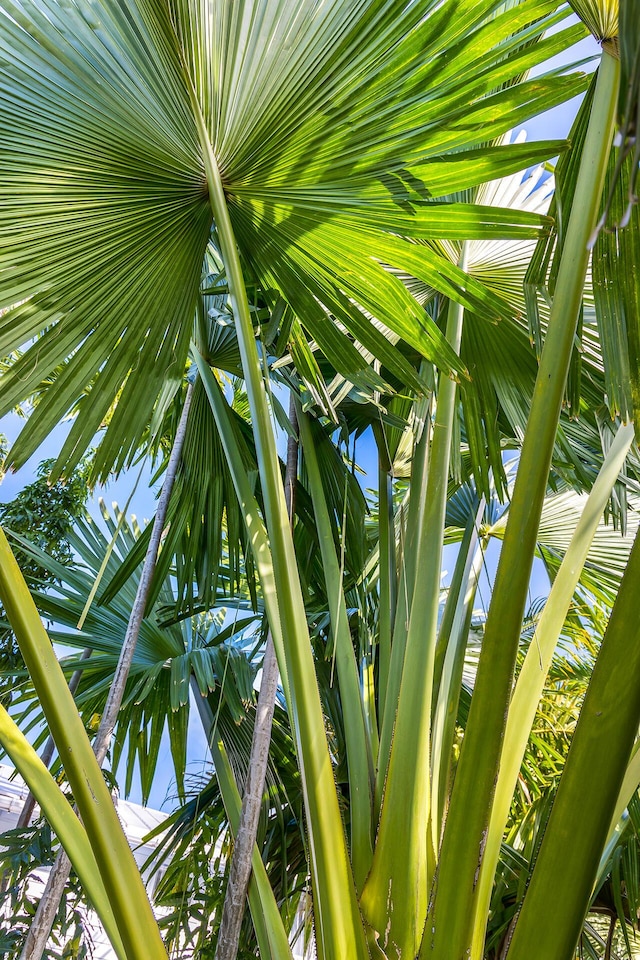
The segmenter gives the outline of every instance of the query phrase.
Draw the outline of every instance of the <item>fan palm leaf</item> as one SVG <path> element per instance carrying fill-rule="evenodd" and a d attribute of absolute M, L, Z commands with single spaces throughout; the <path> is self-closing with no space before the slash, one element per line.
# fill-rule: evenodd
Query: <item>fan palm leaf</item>
<path fill-rule="evenodd" d="M 214 607 L 220 589 L 232 592 L 240 582 L 245 571 L 250 591 L 255 599 L 255 587 L 251 552 L 247 547 L 244 525 L 218 433 L 200 378 L 195 382 L 178 469 L 167 507 L 166 525 L 148 605 L 152 607 L 162 592 L 170 569 L 176 575 L 176 594 L 173 607 L 162 610 L 165 617 L 185 616 Z M 118 567 L 109 571 L 110 576 L 99 595 L 99 603 L 109 603 L 143 560 L 153 525 L 149 523 L 132 545 L 131 550 Z M 257 476 L 257 471 L 249 427 L 233 410 L 232 415 L 244 442 L 242 451 L 248 476 Z M 162 433 L 171 437 L 175 432 L 175 417 L 172 409 Z M 180 407 L 184 399 L 176 397 L 176 407 Z M 164 457 L 158 472 L 164 471 Z"/>
<path fill-rule="evenodd" d="M 584 22 L 595 37 L 601 42 L 608 40 L 617 40 L 618 34 L 619 8 L 619 0 L 570 0 L 570 4 L 578 15 Z"/>
<path fill-rule="evenodd" d="M 479 179 L 476 145 L 505 131 L 506 123 L 546 108 L 581 90 L 583 78 L 550 76 L 492 91 L 566 45 L 567 34 L 522 48 L 557 19 L 552 1 L 530 0 L 487 23 L 493 3 L 465 3 L 466 20 L 425 0 L 415 5 L 349 2 L 315 14 L 313 5 L 246 3 L 241 11 L 210 3 L 139 4 L 19 4 L 9 1 L 3 9 L 2 55 L 12 68 L 2 74 L 2 108 L 7 150 L 3 153 L 2 274 L 0 352 L 6 353 L 39 337 L 3 377 L 3 410 L 29 395 L 56 369 L 45 403 L 14 449 L 14 463 L 21 463 L 56 423 L 77 404 L 78 413 L 59 463 L 76 461 L 109 415 L 107 434 L 95 465 L 100 474 L 128 462 L 148 423 L 157 397 L 166 406 L 182 377 L 211 217 L 202 152 L 188 86 L 194 85 L 215 150 L 242 252 L 263 282 L 279 288 L 327 351 L 335 339 L 324 311 L 305 310 L 316 298 L 331 308 L 338 289 L 362 309 L 371 309 L 396 333 L 446 369 L 460 367 L 438 330 L 379 263 L 382 229 L 429 237 L 536 235 L 540 217 L 430 201 Z M 461 275 L 434 252 L 423 254 L 430 280 L 447 292 L 464 286 Z M 523 165 L 531 158 L 506 146 L 495 162 Z M 386 251 L 399 267 L 411 251 L 396 245 Z M 429 164 L 434 162 L 439 180 L 435 193 L 429 189 Z M 551 145 L 533 150 L 535 159 L 558 150 Z M 491 298 L 493 312 L 504 310 L 498 297 Z M 400 194 L 387 183 L 400 177 Z M 347 245 L 353 268 L 344 270 Z M 471 148 L 468 171 L 461 157 Z M 404 172 L 421 163 L 415 177 Z M 442 152 L 454 150 L 448 165 Z"/>

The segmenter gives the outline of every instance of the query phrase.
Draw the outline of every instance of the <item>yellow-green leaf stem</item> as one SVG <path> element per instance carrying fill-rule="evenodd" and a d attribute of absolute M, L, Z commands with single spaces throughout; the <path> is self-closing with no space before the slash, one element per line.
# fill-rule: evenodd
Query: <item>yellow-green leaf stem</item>
<path fill-rule="evenodd" d="M 613 133 L 619 78 L 619 63 L 605 52 L 602 57 L 578 180 L 576 200 L 571 211 L 545 343 L 539 369 L 495 583 L 466 731 L 449 807 L 436 886 L 420 957 L 463 959 L 470 947 L 472 931 L 472 911 L 460 910 L 460 902 L 473 902 L 481 865 L 504 728 L 538 528 L 580 306 L 589 254 L 587 245 L 596 220 Z"/>
<path fill-rule="evenodd" d="M 573 958 L 617 799 L 625 774 L 640 721 L 640 619 L 638 615 L 638 584 L 640 580 L 640 536 L 637 535 L 593 672 L 533 872 L 507 955 L 508 960 L 569 960 Z M 579 830 L 576 830 L 576 810 L 580 811 Z"/>
<path fill-rule="evenodd" d="M 620 427 L 586 503 L 581 517 L 555 579 L 525 658 L 510 704 L 505 731 L 499 774 L 492 806 L 485 851 L 478 882 L 471 960 L 482 960 L 485 934 L 495 869 L 514 791 L 537 708 L 558 639 L 592 542 L 613 487 L 623 466 L 634 436 L 633 425 Z"/>
<path fill-rule="evenodd" d="M 377 655 L 378 659 L 379 705 L 380 717 L 384 716 L 386 695 L 390 670 L 392 625 L 395 613 L 396 571 L 396 554 L 393 503 L 393 490 L 392 479 L 379 452 L 379 483 L 378 518 L 379 540 L 379 599 L 378 622 L 378 640 Z"/>
<path fill-rule="evenodd" d="M 192 91 L 192 104 L 197 122 L 209 190 L 209 196 L 226 271 L 250 409 L 264 500 L 266 525 L 271 548 L 284 646 L 285 662 L 280 664 L 281 672 L 287 674 L 290 686 L 291 719 L 303 782 L 315 900 L 316 929 L 324 960 L 341 960 L 345 957 L 364 958 L 367 953 L 363 926 L 358 907 L 330 757 L 299 578 L 264 381 L 239 257 L 222 182 L 200 106 Z"/>
<path fill-rule="evenodd" d="M 348 770 L 351 829 L 351 858 L 356 888 L 361 890 L 369 871 L 372 857 L 372 784 L 370 774 L 372 767 L 371 750 L 366 729 L 362 695 L 354 653 L 340 568 L 336 552 L 331 523 L 322 485 L 321 475 L 310 426 L 306 416 L 298 404 L 297 413 L 300 441 L 303 452 L 318 534 L 334 641 L 336 663 L 343 715 Z"/>
<path fill-rule="evenodd" d="M 92 905 L 99 917 L 119 960 L 127 959 L 113 911 L 84 828 L 64 795 L 48 770 L 3 706 L 0 704 L 0 742 L 24 780 L 73 864 L 75 870 Z"/>
<path fill-rule="evenodd" d="M 252 490 L 230 416 L 229 409 L 217 380 L 196 346 L 192 343 L 192 354 L 197 367 L 216 423 L 246 527 L 260 581 L 262 594 L 278 658 L 280 673 L 286 701 L 290 705 L 289 685 L 287 672 L 283 669 L 285 658 L 272 557 L 267 535 L 257 502 Z"/>
<path fill-rule="evenodd" d="M 415 400 L 415 410 L 422 408 L 425 412 L 422 429 L 414 450 L 406 523 L 401 519 L 401 538 L 396 609 L 393 626 L 392 644 L 388 678 L 384 701 L 385 709 L 381 716 L 380 743 L 376 776 L 375 799 L 376 816 L 379 815 L 392 740 L 403 668 L 410 611 L 415 583 L 416 555 L 418 540 L 418 532 L 422 527 L 424 508 L 427 496 L 427 483 L 431 433 L 431 398 Z M 424 362 L 421 367 L 421 376 L 426 372 Z"/>
<path fill-rule="evenodd" d="M 430 796 L 431 699 L 440 589 L 442 545 L 446 505 L 452 432 L 456 405 L 456 383 L 441 373 L 431 448 L 422 528 L 419 532 L 416 554 L 416 578 L 408 630 L 393 742 L 391 750 L 372 869 L 361 899 L 361 905 L 367 920 L 379 936 L 379 944 L 391 960 L 414 957 L 419 949 L 427 908 L 430 857 L 428 831 Z M 460 304 L 450 302 L 447 326 L 447 340 L 455 352 L 459 349 L 464 312 Z M 463 271 L 466 265 L 466 244 L 463 244 L 460 266 Z"/>
<path fill-rule="evenodd" d="M 594 887 L 594 891 L 598 890 L 604 881 L 610 868 L 610 858 L 629 817 L 625 813 L 627 806 L 640 785 L 640 741 L 636 741 L 633 752 L 628 764 L 615 806 L 611 821 L 606 845 L 602 854 Z"/>
<path fill-rule="evenodd" d="M 460 627 L 460 609 L 469 593 L 473 590 L 474 594 L 476 582 L 471 576 L 472 568 L 475 569 L 477 564 L 476 553 L 479 537 L 480 527 L 486 507 L 486 501 L 483 497 L 477 507 L 474 515 L 469 517 L 460 543 L 455 565 L 438 631 L 438 638 L 435 655 L 433 693 L 435 701 L 440 698 L 440 689 L 445 671 L 445 665 L 452 635 L 456 634 Z M 445 688 L 449 681 L 445 678 Z M 446 702 L 447 693 L 443 695 Z M 434 702 L 434 717 L 436 711 Z"/>
<path fill-rule="evenodd" d="M 478 579 L 483 561 L 483 549 L 479 543 L 479 528 L 485 508 L 485 502 L 483 497 L 474 515 L 470 517 L 460 547 L 439 632 L 434 673 L 434 702 L 432 741 L 432 794 L 431 825 L 434 850 L 438 849 L 441 837 L 446 800 L 449 788 L 451 762 L 464 664 L 464 657 Z M 443 657 L 438 665 L 439 656 Z"/>
<path fill-rule="evenodd" d="M 121 826 L 110 794 L 61 669 L 34 603 L 4 534 L 0 529 L 0 597 L 51 730 L 101 875 L 129 960 L 166 960 L 166 952 L 138 869 Z"/>

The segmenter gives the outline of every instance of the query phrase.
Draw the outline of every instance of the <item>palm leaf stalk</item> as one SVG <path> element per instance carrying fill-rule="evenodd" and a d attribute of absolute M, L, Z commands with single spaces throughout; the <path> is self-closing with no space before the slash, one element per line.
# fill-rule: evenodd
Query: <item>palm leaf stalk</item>
<path fill-rule="evenodd" d="M 628 806 L 640 783 L 640 741 L 637 741 L 628 765 L 611 821 L 609 834 L 610 838 L 614 833 L 620 822 L 625 810 Z"/>
<path fill-rule="evenodd" d="M 416 399 L 413 411 L 422 410 L 425 416 L 417 418 L 419 435 L 414 447 L 406 524 L 401 524 L 401 541 L 396 611 L 393 626 L 393 636 L 388 679 L 385 691 L 385 708 L 381 716 L 379 756 L 376 774 L 376 812 L 379 817 L 382 794 L 387 772 L 387 764 L 394 728 L 405 653 L 410 611 L 413 598 L 416 576 L 418 533 L 422 528 L 425 505 L 427 501 L 427 483 L 432 434 L 431 413 L 431 400 Z"/>
<path fill-rule="evenodd" d="M 408 547 L 405 541 L 404 523 L 400 525 L 400 544 L 396 543 L 396 516 L 394 500 L 394 483 L 398 455 L 401 460 L 412 451 L 410 499 L 412 490 L 419 486 L 419 464 L 421 460 L 416 447 L 420 427 L 424 426 L 425 411 L 429 408 L 429 401 L 421 393 L 412 400 L 396 394 L 387 403 L 388 412 L 408 420 L 403 431 L 386 424 L 381 414 L 371 423 L 378 454 L 378 541 L 371 558 L 377 555 L 378 579 L 376 664 L 377 668 L 378 714 L 381 721 L 385 715 L 385 708 L 391 668 L 392 646 L 400 632 L 400 625 L 396 622 L 399 595 L 406 592 L 404 569 Z M 422 360 L 419 370 L 419 375 L 425 386 L 430 382 L 433 367 Z M 402 595 L 400 601 L 405 614 L 400 619 L 406 631 L 408 597 Z M 400 584 L 398 578 L 400 558 L 403 562 Z M 376 797 L 376 807 L 379 814 L 379 797 Z M 404 517 L 404 508 L 400 511 L 399 518 Z M 378 723 L 375 738 L 379 740 Z M 410 540 L 411 526 L 410 520 L 408 526 Z M 400 639 L 396 646 L 404 645 Z"/>
<path fill-rule="evenodd" d="M 16 829 L 21 829 L 29 826 L 36 802 L 36 798 L 30 790 L 21 809 L 16 825 Z M 51 734 L 47 740 L 40 756 L 40 758 L 45 767 L 49 768 L 55 752 L 55 743 Z M 72 695 L 74 695 L 83 673 L 83 669 L 76 669 L 69 680 L 69 689 Z M 87 648 L 83 653 L 82 659 L 88 659 L 91 655 L 92 651 Z"/>
<path fill-rule="evenodd" d="M 458 642 L 462 642 L 460 636 L 461 628 L 461 611 L 474 600 L 478 573 L 478 550 L 481 527 L 486 509 L 486 502 L 483 496 L 467 519 L 464 529 L 438 632 L 438 640 L 434 668 L 434 718 L 437 711 L 436 703 L 448 704 L 450 694 L 454 695 L 455 685 L 447 668 L 450 663 L 451 651 L 457 644 L 448 642 L 452 637 Z"/>
<path fill-rule="evenodd" d="M 460 900 L 473 904 L 477 895 L 477 878 L 484 854 L 487 820 L 493 792 L 527 592 L 536 543 L 537 528 L 544 497 L 582 295 L 589 254 L 587 245 L 596 220 L 613 135 L 619 78 L 619 62 L 603 50 L 576 194 L 581 200 L 572 207 L 545 343 L 537 379 L 485 632 L 485 637 L 463 746 L 452 793 L 442 846 L 436 887 L 420 957 L 448 955 L 457 960 L 470 948 L 473 911 L 459 909 Z"/>
<path fill-rule="evenodd" d="M 598 656 L 533 873 L 507 954 L 509 960 L 530 960 L 542 956 L 551 960 L 561 960 L 573 956 L 593 888 L 601 855 L 607 839 L 612 814 L 625 774 L 640 721 L 640 702 L 637 693 L 640 682 L 640 620 L 637 614 L 637 587 L 640 575 L 640 535 L 636 539 Z M 575 831 L 575 814 L 580 809 L 580 831 Z M 566 856 L 569 836 L 571 840 L 571 856 Z M 540 925 L 540 916 L 546 917 L 549 921 Z"/>
<path fill-rule="evenodd" d="M 21 960 L 37 960 L 43 955 L 63 894 L 73 862 L 72 858 L 64 842 L 49 874 L 21 952 Z M 19 816 L 17 826 L 28 826 L 35 803 L 35 795 L 30 790 Z M 43 763 L 49 768 L 55 748 L 55 740 L 50 734 L 42 754 Z M 82 676 L 82 670 L 75 670 L 69 682 L 69 691 L 73 697 Z M 90 656 L 91 650 L 84 650 L 83 658 Z M 108 936 L 110 928 L 105 928 Z"/>
<path fill-rule="evenodd" d="M 0 530 L 0 596 L 45 713 L 60 756 L 109 898 L 126 952 L 129 960 L 166 958 L 166 952 L 136 864 L 119 821 L 108 789 L 61 669 L 27 587 L 4 535 Z"/>
<path fill-rule="evenodd" d="M 41 809 L 64 848 L 68 852 L 80 880 L 91 903 L 102 923 L 119 960 L 128 960 L 109 898 L 106 891 L 88 838 L 67 799 L 62 793 L 49 771 L 3 706 L 0 705 L 0 741 L 30 790 L 31 794 L 40 805 Z"/>
<path fill-rule="evenodd" d="M 435 851 L 431 845 L 428 829 L 430 805 L 431 696 L 437 634 L 442 548 L 453 424 L 456 410 L 456 383 L 441 373 L 439 384 L 427 480 L 426 499 L 416 552 L 416 578 L 410 615 L 394 731 L 372 867 L 361 898 L 361 905 L 368 922 L 380 935 L 380 945 L 390 958 L 415 956 L 419 950 L 427 908 L 427 892 L 435 861 Z M 449 305 L 446 337 L 453 351 L 457 352 L 461 342 L 464 308 L 453 300 Z M 459 266 L 463 272 L 466 266 L 466 245 L 463 241 Z M 386 759 L 380 751 L 378 764 L 385 764 Z M 393 709 L 389 700 L 386 709 Z"/>
<path fill-rule="evenodd" d="M 172 447 L 154 520 L 150 539 L 116 670 L 93 746 L 93 750 L 99 765 L 103 763 L 108 750 L 121 706 L 150 592 L 169 502 L 179 463 L 186 430 L 193 392 L 193 384 L 189 383 Z M 21 960 L 38 960 L 43 955 L 71 868 L 71 861 L 63 849 L 59 854 L 50 872 L 22 951 Z"/>
<path fill-rule="evenodd" d="M 379 470 L 378 475 L 379 546 L 380 565 L 378 644 L 377 653 L 378 661 L 379 709 L 380 717 L 384 716 L 386 696 L 390 669 L 392 638 L 392 627 L 395 615 L 396 569 L 396 550 L 394 530 L 393 493 L 392 465 L 378 443 Z"/>
<path fill-rule="evenodd" d="M 381 414 L 371 423 L 378 454 L 378 542 L 371 556 L 372 562 L 376 558 L 378 569 L 377 630 L 376 664 L 377 668 L 378 715 L 383 725 L 391 675 L 392 647 L 395 647 L 395 671 L 391 701 L 396 704 L 400 669 L 406 636 L 409 602 L 408 590 L 411 577 L 406 571 L 415 538 L 412 534 L 421 526 L 414 514 L 416 506 L 423 506 L 425 491 L 419 478 L 426 478 L 424 454 L 428 452 L 429 428 L 424 432 L 425 420 L 430 420 L 431 389 L 427 389 L 427 396 L 420 393 L 412 399 L 396 394 L 387 403 L 388 412 L 406 421 L 403 431 L 387 424 Z M 411 461 L 411 482 L 409 493 L 397 515 L 394 502 L 394 482 L 398 468 L 403 476 L 407 472 L 408 457 Z M 433 367 L 422 360 L 418 374 L 427 388 L 433 377 Z M 379 813 L 381 788 L 381 777 L 376 777 L 376 818 Z M 384 755 L 388 757 L 388 743 L 385 739 Z M 377 722 L 375 740 L 381 738 Z M 391 725 L 384 729 L 389 737 Z M 395 541 L 398 524 L 399 542 Z M 389 716 L 395 717 L 395 706 Z M 377 748 L 375 761 L 377 769 Z"/>
<path fill-rule="evenodd" d="M 528 739 L 557 641 L 599 523 L 634 437 L 633 425 L 620 427 L 590 494 L 552 587 L 528 650 L 513 693 L 505 730 L 500 769 L 491 814 L 484 857 L 480 870 L 471 960 L 482 960 L 485 934 L 493 881 L 510 806 Z"/>
<path fill-rule="evenodd" d="M 300 583 L 296 573 L 296 562 L 269 409 L 241 265 L 220 174 L 199 104 L 191 85 L 192 103 L 202 147 L 211 205 L 226 271 L 252 420 L 265 507 L 265 519 L 271 547 L 286 660 L 279 668 L 288 675 L 292 709 L 291 716 L 303 778 L 306 807 L 311 838 L 310 849 L 318 935 L 324 960 L 336 960 L 345 956 L 364 958 L 367 952 L 332 771 Z"/>
<path fill-rule="evenodd" d="M 215 956 L 215 960 L 236 960 L 243 916 L 252 867 L 252 857 L 256 842 L 267 768 L 272 725 L 279 678 L 278 666 L 271 631 L 268 631 L 262 667 L 262 676 L 255 717 L 247 776 L 243 792 L 240 819 L 235 836 Z M 298 468 L 298 442 L 295 436 L 297 421 L 295 402 L 291 394 L 289 415 L 292 431 L 288 436 L 285 478 L 285 497 L 291 530 L 293 529 L 295 492 Z"/>
<path fill-rule="evenodd" d="M 432 773 L 432 803 L 431 826 L 434 849 L 438 850 L 445 814 L 447 798 L 450 790 L 451 767 L 466 649 L 476 590 L 484 558 L 484 549 L 480 539 L 480 526 L 485 508 L 485 501 L 482 497 L 476 512 L 470 517 L 461 544 L 439 631 L 434 671 Z"/>
<path fill-rule="evenodd" d="M 363 698 L 355 660 L 340 566 L 337 555 L 329 512 L 323 490 L 321 472 L 307 415 L 298 406 L 297 415 L 301 443 L 318 534 L 332 629 L 339 689 L 343 715 L 348 770 L 351 832 L 351 860 L 356 888 L 361 891 L 371 866 L 372 856 L 372 753 L 365 720 Z"/>
<path fill-rule="evenodd" d="M 601 855 L 594 887 L 595 893 L 599 890 L 611 870 L 611 858 L 629 821 L 628 807 L 637 791 L 640 784 L 640 741 L 636 741 L 622 783 L 611 820 L 607 840 Z"/>

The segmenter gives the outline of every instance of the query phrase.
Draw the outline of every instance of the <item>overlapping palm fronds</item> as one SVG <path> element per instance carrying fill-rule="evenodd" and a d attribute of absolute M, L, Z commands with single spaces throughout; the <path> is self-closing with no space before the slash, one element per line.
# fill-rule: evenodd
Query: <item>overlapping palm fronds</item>
<path fill-rule="evenodd" d="M 158 609 L 175 603 L 168 579 L 148 612 L 141 628 L 112 753 L 112 768 L 115 772 L 122 757 L 126 757 L 124 792 L 129 793 L 135 769 L 139 774 L 143 798 L 148 798 L 154 780 L 162 737 L 168 733 L 177 790 L 183 795 L 186 758 L 186 738 L 189 709 L 189 677 L 194 675 L 201 695 L 222 691 L 230 724 L 244 715 L 243 701 L 251 698 L 255 669 L 247 658 L 259 642 L 260 616 L 253 611 L 248 593 L 222 598 L 218 607 L 191 620 L 162 627 L 158 623 Z M 71 671 L 80 666 L 84 674 L 77 693 L 78 706 L 90 730 L 102 712 L 135 596 L 140 572 L 139 567 L 108 605 L 92 604 L 80 631 L 76 628 L 110 541 L 93 519 L 79 520 L 69 539 L 78 560 L 71 568 L 62 565 L 25 542 L 24 546 L 57 577 L 58 589 L 37 595 L 42 612 L 52 621 L 51 638 L 67 647 L 93 650 L 90 661 L 80 661 L 79 654 L 66 657 L 65 668 Z M 124 522 L 119 525 L 104 509 L 104 519 L 115 544 L 106 570 L 112 576 L 134 547 L 141 532 Z M 37 708 L 28 689 L 21 695 L 29 712 Z M 223 687 L 222 677 L 228 678 Z"/>
<path fill-rule="evenodd" d="M 494 90 L 564 47 L 580 31 L 572 27 L 539 43 L 530 43 L 559 18 L 553 3 L 532 0 L 489 21 L 493 3 L 469 4 L 453 18 L 426 0 L 414 5 L 346 3 L 315 16 L 310 5 L 294 10 L 248 3 L 244 20 L 223 6 L 200 3 L 105 5 L 96 0 L 89 4 L 5 4 L 2 56 L 13 65 L 3 78 L 3 124 L 7 138 L 3 227 L 11 241 L 5 249 L 1 351 L 5 354 L 43 334 L 4 375 L 3 410 L 27 396 L 57 371 L 46 387 L 47 401 L 13 450 L 14 462 L 21 463 L 66 412 L 78 405 L 78 414 L 59 463 L 74 463 L 103 423 L 109 423 L 95 466 L 100 475 L 129 461 L 159 399 L 156 424 L 182 377 L 211 217 L 190 87 L 193 83 L 214 145 L 241 250 L 264 286 L 278 288 L 339 372 L 370 390 L 384 383 L 327 318 L 327 310 L 396 374 L 419 385 L 400 353 L 389 348 L 362 312 L 367 310 L 445 370 L 460 366 L 437 329 L 378 262 L 411 267 L 413 249 L 384 231 L 424 237 L 535 235 L 543 222 L 538 216 L 432 201 L 510 168 L 517 169 L 558 152 L 558 144 L 508 146 L 486 153 L 477 148 L 512 124 L 581 90 L 583 78 L 552 75 Z M 496 316 L 505 310 L 502 300 L 464 278 L 431 248 L 420 255 L 420 273 L 446 295 L 458 296 Z"/>
<path fill-rule="evenodd" d="M 586 243 L 595 221 L 615 118 L 619 69 L 609 52 L 603 55 L 582 152 L 581 171 L 555 288 L 525 439 L 459 763 L 449 796 L 451 718 L 437 726 L 457 690 L 479 552 L 476 512 L 467 520 L 444 637 L 439 635 L 440 566 L 450 473 L 458 481 L 459 400 L 453 379 L 473 378 L 464 395 L 469 461 L 481 493 L 503 480 L 501 418 L 516 437 L 525 427 L 520 389 L 535 373 L 535 355 L 514 323 L 513 276 L 488 277 L 469 257 L 474 241 L 534 241 L 552 225 L 540 212 L 511 210 L 451 197 L 559 153 L 560 144 L 496 143 L 509 127 L 585 89 L 585 77 L 553 71 L 531 80 L 525 74 L 584 35 L 582 24 L 559 29 L 568 11 L 551 0 L 498 4 L 491 0 L 343 0 L 339 3 L 201 0 L 71 1 L 62 9 L 54 0 L 7 0 L 2 9 L 0 112 L 7 143 L 0 159 L 0 229 L 9 240 L 0 255 L 0 352 L 27 346 L 3 376 L 1 410 L 38 390 L 44 399 L 13 452 L 14 463 L 21 463 L 65 413 L 77 412 L 57 468 L 68 469 L 100 430 L 96 475 L 129 464 L 143 439 L 156 449 L 170 404 L 181 392 L 189 346 L 222 443 L 215 459 L 193 445 L 196 474 L 227 462 L 253 551 L 279 662 L 301 778 L 319 952 L 325 960 L 464 956 L 486 918 L 476 897 L 540 516 L 556 441 L 588 257 Z M 344 520 L 351 491 L 340 453 L 327 454 L 331 483 L 314 480 L 314 446 L 327 450 L 328 432 L 309 427 L 306 520 L 318 533 L 330 620 L 338 689 L 322 698 L 327 663 L 315 663 L 305 604 L 311 590 L 298 568 L 285 508 L 266 373 L 270 348 L 300 364 L 308 392 L 333 419 L 351 384 L 378 414 L 382 480 L 380 594 L 388 604 L 382 617 L 362 615 L 352 636 L 345 586 L 359 603 L 363 584 L 356 572 L 343 584 L 340 552 L 353 530 Z M 138 651 L 148 671 L 133 678 L 126 722 L 140 734 L 156 693 L 169 720 L 178 775 L 184 767 L 183 727 L 190 677 L 199 685 L 199 705 L 209 710 L 216 644 L 188 642 L 175 622 L 164 631 L 153 621 Z M 599 707 L 612 659 L 621 692 L 620 743 L 605 755 L 598 739 L 598 763 L 613 784 L 623 773 L 636 708 L 617 659 L 633 597 L 626 577 L 590 693 Z M 213 598 L 217 557 L 199 568 L 187 551 L 189 530 L 202 521 L 190 507 L 174 514 L 165 561 L 177 555 L 184 571 L 186 608 Z M 406 541 L 396 564 L 392 468 L 401 451 L 408 393 L 416 399 Z M 250 903 L 260 950 L 274 959 L 282 926 L 257 849 Z M 221 389 L 217 367 L 243 374 L 260 480 L 257 496 L 237 421 Z M 526 924 L 543 912 L 547 943 L 561 942 L 550 911 L 532 908 L 553 871 L 535 869 L 512 946 L 512 960 L 523 960 L 533 948 Z M 193 539 L 215 550 L 231 488 L 224 475 L 200 489 L 197 510 L 213 511 L 212 529 Z M 352 818 L 346 831 L 331 761 L 347 706 L 356 718 L 344 740 Z M 87 703 L 100 692 L 109 651 L 101 607 L 92 610 L 101 651 L 87 674 Z M 228 823 L 237 814 L 238 796 L 225 751 L 212 742 Z M 128 759 L 153 767 L 160 727 L 152 725 Z M 587 883 L 603 827 L 594 821 L 579 854 Z M 426 311 L 399 280 L 397 271 L 412 275 L 436 293 Z M 481 354 L 489 322 L 497 320 L 494 368 Z M 576 732 L 578 765 L 587 754 L 594 723 Z M 230 318 L 235 327 L 236 346 L 207 321 Z M 568 880 L 563 896 L 573 898 L 571 938 L 583 900 Z M 386 638 L 378 679 L 373 623 Z M 584 769 L 569 763 L 569 792 L 584 781 Z M 588 814 L 606 816 L 610 798 L 603 791 Z M 546 862 L 568 868 L 559 845 Z M 341 384 L 322 383 L 328 364 Z M 559 790 L 559 818 L 572 808 Z M 459 350 L 469 328 L 468 361 Z"/>

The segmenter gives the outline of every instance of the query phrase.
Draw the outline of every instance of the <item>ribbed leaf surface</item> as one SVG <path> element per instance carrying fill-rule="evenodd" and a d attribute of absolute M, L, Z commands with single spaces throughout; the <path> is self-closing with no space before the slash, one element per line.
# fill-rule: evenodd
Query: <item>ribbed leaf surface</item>
<path fill-rule="evenodd" d="M 1 413 L 42 388 L 46 399 L 14 448 L 13 462 L 23 463 L 59 420 L 75 408 L 78 412 L 59 464 L 74 464 L 101 428 L 107 427 L 95 461 L 100 475 L 128 463 L 151 421 L 159 423 L 183 373 L 211 216 L 190 91 L 194 88 L 221 171 L 241 252 L 263 285 L 279 291 L 338 371 L 371 392 L 383 386 L 344 335 L 345 330 L 408 383 L 407 361 L 371 326 L 370 315 L 446 371 L 465 372 L 434 323 L 385 269 L 385 259 L 405 267 L 416 251 L 397 238 L 535 237 L 545 222 L 541 217 L 434 200 L 477 183 L 501 165 L 512 170 L 556 153 L 558 145 L 493 148 L 484 159 L 480 145 L 583 89 L 583 77 L 552 74 L 521 82 L 526 70 L 565 48 L 583 29 L 575 26 L 535 43 L 544 28 L 562 20 L 554 0 L 527 0 L 494 16 L 495 2 L 344 0 L 340 3 L 188 0 L 169 2 L 7 0 L 0 15 L 0 115 L 4 146 L 0 163 L 0 307 L 0 353 L 27 348 L 4 376 Z M 422 255 L 422 270 L 444 296 L 467 297 L 491 317 L 504 314 L 501 297 L 463 280 L 434 249 Z"/>

